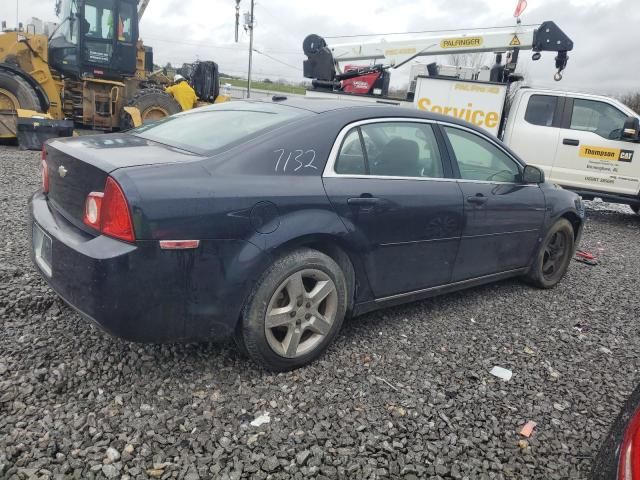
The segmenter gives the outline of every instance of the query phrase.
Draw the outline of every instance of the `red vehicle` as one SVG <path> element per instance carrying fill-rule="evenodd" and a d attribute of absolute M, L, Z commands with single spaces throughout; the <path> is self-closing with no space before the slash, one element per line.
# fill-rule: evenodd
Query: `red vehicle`
<path fill-rule="evenodd" d="M 615 421 L 593 464 L 592 475 L 592 480 L 640 480 L 640 386 L 629 397 Z"/>

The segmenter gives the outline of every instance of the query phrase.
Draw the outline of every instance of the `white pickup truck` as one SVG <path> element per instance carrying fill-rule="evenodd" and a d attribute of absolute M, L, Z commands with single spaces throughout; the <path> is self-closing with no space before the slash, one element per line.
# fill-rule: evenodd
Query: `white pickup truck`
<path fill-rule="evenodd" d="M 594 95 L 533 89 L 519 89 L 513 97 L 502 134 L 502 140 L 528 163 L 540 166 L 551 181 L 579 193 L 586 199 L 598 197 L 608 201 L 630 205 L 637 214 L 640 210 L 640 145 L 637 134 L 639 115 L 615 99 Z"/>
<path fill-rule="evenodd" d="M 424 76 L 418 78 L 413 102 L 397 101 L 378 97 L 314 92 L 309 90 L 308 95 L 374 102 L 396 103 L 402 106 L 431 111 L 464 119 L 494 134 L 528 163 L 542 168 L 548 180 L 578 193 L 585 199 L 601 198 L 606 201 L 630 205 L 636 213 L 640 212 L 640 143 L 638 135 L 640 116 L 617 100 L 608 97 L 562 91 L 527 88 L 519 88 L 507 102 L 508 86 L 503 84 Z"/>

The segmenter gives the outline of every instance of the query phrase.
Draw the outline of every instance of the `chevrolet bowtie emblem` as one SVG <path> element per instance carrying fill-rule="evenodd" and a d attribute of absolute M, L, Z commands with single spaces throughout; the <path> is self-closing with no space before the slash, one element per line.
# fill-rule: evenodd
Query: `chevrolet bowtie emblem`
<path fill-rule="evenodd" d="M 64 166 L 61 165 L 58 169 L 58 174 L 59 172 L 60 177 L 64 178 L 66 175 L 68 171 L 67 170 Z"/>

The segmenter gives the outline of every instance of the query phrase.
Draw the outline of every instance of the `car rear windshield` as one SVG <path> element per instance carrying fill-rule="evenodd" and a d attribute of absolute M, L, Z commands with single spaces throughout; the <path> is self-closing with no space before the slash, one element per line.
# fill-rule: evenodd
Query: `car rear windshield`
<path fill-rule="evenodd" d="M 225 150 L 267 131 L 304 116 L 310 115 L 310 111 L 286 106 L 267 103 L 239 101 L 213 105 L 162 119 L 156 122 L 133 129 L 129 133 L 143 138 L 197 153 L 204 154 L 213 154 Z"/>

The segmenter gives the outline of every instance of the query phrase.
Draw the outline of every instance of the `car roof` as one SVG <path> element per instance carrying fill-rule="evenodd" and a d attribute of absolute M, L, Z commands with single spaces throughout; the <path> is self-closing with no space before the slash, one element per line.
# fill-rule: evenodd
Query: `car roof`
<path fill-rule="evenodd" d="M 378 103 L 358 101 L 343 98 L 337 99 L 322 97 L 308 97 L 297 95 L 286 95 L 282 94 L 258 99 L 233 100 L 233 104 L 268 105 L 300 109 L 318 115 L 332 114 L 351 121 L 380 117 L 413 118 L 452 123 L 474 129 L 482 133 L 487 133 L 465 121 L 453 117 L 414 108 L 412 104 L 405 102 L 396 104 L 390 101 L 382 101 Z M 200 108 L 192 111 L 203 111 L 224 105 L 223 103 Z"/>
<path fill-rule="evenodd" d="M 320 114 L 321 113 L 349 108 L 356 106 L 378 106 L 373 104 L 369 104 L 351 100 L 340 100 L 336 99 L 298 96 L 274 95 L 275 96 L 257 100 L 261 103 L 269 103 L 283 105 L 301 109 Z"/>
<path fill-rule="evenodd" d="M 395 104 L 388 101 L 377 103 L 346 99 L 342 97 L 338 99 L 319 97 L 308 97 L 297 95 L 286 95 L 282 94 L 267 98 L 235 100 L 232 103 L 238 106 L 242 104 L 258 107 L 263 106 L 270 108 L 276 107 L 302 110 L 308 113 L 311 117 L 315 116 L 318 120 L 323 117 L 333 117 L 336 122 L 349 123 L 364 120 L 379 118 L 420 119 L 447 123 L 462 126 L 473 130 L 482 135 L 491 136 L 490 133 L 466 121 L 450 116 L 414 108 L 412 103 L 404 102 Z M 224 108 L 225 103 L 220 103 L 182 113 L 187 114 L 193 112 Z"/>
<path fill-rule="evenodd" d="M 358 117 L 367 118 L 379 116 L 386 117 L 414 118 L 448 122 L 468 126 L 468 123 L 452 117 L 417 109 L 409 104 L 395 104 L 391 102 L 372 103 L 354 100 L 296 96 L 276 96 L 258 101 L 263 102 L 284 105 L 309 111 L 318 114 L 332 113 L 343 114 L 349 112 L 354 119 Z"/>

